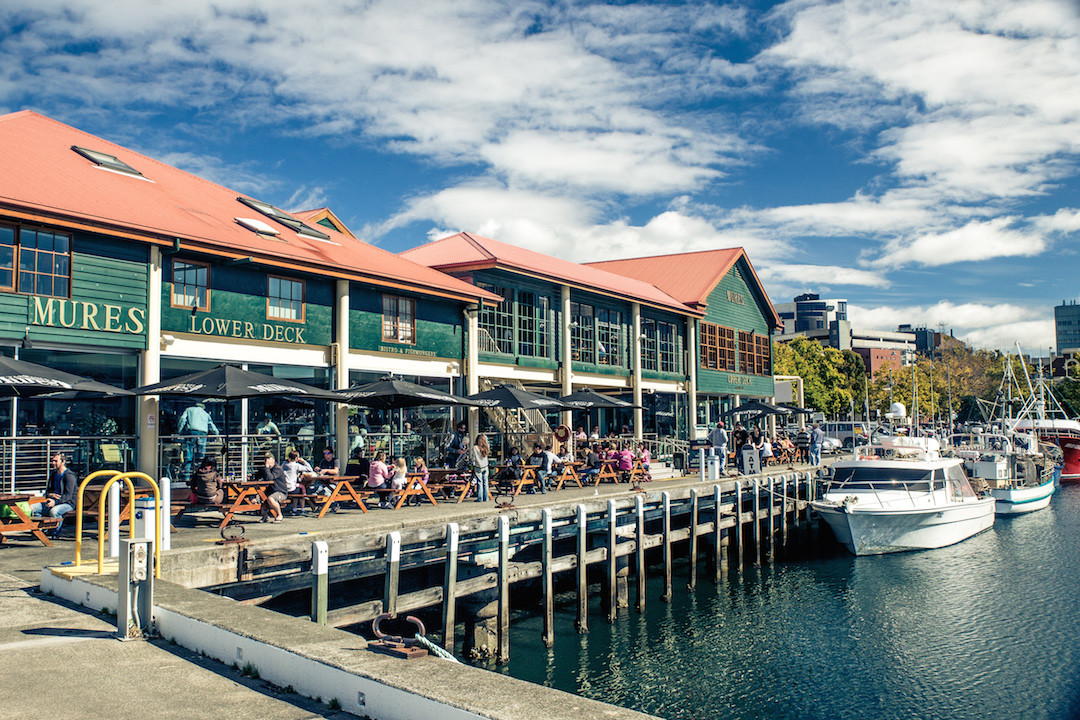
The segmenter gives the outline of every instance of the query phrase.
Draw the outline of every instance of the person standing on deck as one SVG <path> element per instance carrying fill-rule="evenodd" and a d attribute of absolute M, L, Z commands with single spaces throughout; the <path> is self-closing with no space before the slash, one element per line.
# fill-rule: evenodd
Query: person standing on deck
<path fill-rule="evenodd" d="M 714 451 L 719 458 L 719 471 L 721 476 L 725 475 L 726 465 L 728 438 L 728 434 L 725 428 L 724 421 L 717 421 L 715 428 L 709 434 L 709 441 Z"/>
<path fill-rule="evenodd" d="M 821 463 L 821 452 L 824 439 L 824 434 L 820 427 L 819 423 L 815 422 L 809 437 L 809 457 L 811 466 L 819 466 Z"/>

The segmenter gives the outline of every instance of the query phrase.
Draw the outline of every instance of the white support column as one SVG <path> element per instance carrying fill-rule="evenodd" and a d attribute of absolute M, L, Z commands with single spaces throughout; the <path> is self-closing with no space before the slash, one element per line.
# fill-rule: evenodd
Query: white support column
<path fill-rule="evenodd" d="M 467 345 L 466 352 L 466 365 L 463 370 L 466 382 L 466 395 L 472 395 L 479 392 L 479 340 L 478 307 L 470 304 L 465 310 Z M 468 411 L 468 432 L 470 439 L 476 436 L 479 424 L 479 410 L 471 407 Z"/>
<path fill-rule="evenodd" d="M 336 353 L 332 352 L 331 361 L 334 365 L 334 389 L 341 389 L 349 387 L 349 346 L 350 283 L 346 280 L 337 280 L 335 285 L 336 305 L 336 313 L 334 335 L 332 339 L 337 349 Z M 341 461 L 343 470 L 348 461 L 348 452 L 350 445 L 348 434 L 348 404 L 338 402 L 335 413 L 336 456 Z"/>
<path fill-rule="evenodd" d="M 687 390 L 687 401 L 689 406 L 688 417 L 688 439 L 695 439 L 697 430 L 696 426 L 697 400 L 697 378 L 698 356 L 697 348 L 698 326 L 698 319 L 687 317 L 687 374 L 689 378 Z"/>
<path fill-rule="evenodd" d="M 560 321 L 558 325 L 559 329 L 560 345 L 561 383 L 562 395 L 570 395 L 573 391 L 572 348 L 571 337 L 570 290 L 569 286 L 563 285 L 560 290 Z M 560 414 L 562 424 L 571 427 L 572 421 L 572 411 L 565 411 Z"/>
<path fill-rule="evenodd" d="M 147 345 L 142 354 L 140 366 L 140 385 L 157 383 L 160 379 L 162 284 L 162 271 L 161 252 L 158 247 L 151 245 L 148 268 L 148 302 L 146 323 Z M 138 399 L 137 415 L 139 444 L 137 463 L 138 470 L 154 478 L 158 478 L 159 422 L 159 401 L 157 396 L 143 396 Z"/>
<path fill-rule="evenodd" d="M 632 334 L 631 353 L 633 402 L 636 406 L 633 411 L 634 438 L 641 441 L 643 435 L 642 382 L 642 362 L 641 347 L 642 343 L 641 318 L 641 304 L 636 302 L 631 304 L 632 322 Z"/>

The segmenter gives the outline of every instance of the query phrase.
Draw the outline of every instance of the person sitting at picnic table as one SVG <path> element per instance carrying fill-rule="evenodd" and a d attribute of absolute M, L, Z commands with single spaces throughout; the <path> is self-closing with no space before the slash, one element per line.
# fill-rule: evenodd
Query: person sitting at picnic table
<path fill-rule="evenodd" d="M 201 504 L 218 504 L 222 502 L 224 497 L 224 480 L 219 474 L 212 458 L 204 457 L 192 477 L 191 488 L 197 502 Z"/>
<path fill-rule="evenodd" d="M 310 464 L 304 459 L 300 457 L 299 453 L 294 449 L 289 452 L 287 460 L 282 464 L 282 468 L 285 474 L 288 493 L 306 495 L 308 490 L 299 480 L 301 474 L 310 474 L 315 472 Z M 303 508 L 299 507 L 293 508 L 292 513 L 294 515 L 303 513 Z"/>
<path fill-rule="evenodd" d="M 765 467 L 771 464 L 774 457 L 773 447 L 773 443 L 767 434 L 763 434 L 760 452 L 760 458 L 761 466 Z"/>
<path fill-rule="evenodd" d="M 599 448 L 596 444 L 591 446 L 587 446 L 584 461 L 584 466 L 582 471 L 585 475 L 594 476 L 600 472 L 601 464 L 599 453 Z"/>
<path fill-rule="evenodd" d="M 370 464 L 368 478 L 366 482 L 366 487 L 376 490 L 380 498 L 379 508 L 385 509 L 390 492 L 390 482 L 396 472 L 388 467 L 386 461 L 386 452 L 380 450 Z"/>
<path fill-rule="evenodd" d="M 629 443 L 624 443 L 618 454 L 618 469 L 623 472 L 629 472 L 633 470 L 634 462 L 634 452 L 631 448 Z"/>
<path fill-rule="evenodd" d="M 575 441 L 579 442 L 588 441 L 588 435 L 585 430 L 583 426 L 579 426 L 575 433 L 574 437 Z"/>
<path fill-rule="evenodd" d="M 591 433 L 588 438 L 591 441 L 595 442 L 600 440 L 600 434 L 599 427 L 594 427 Z"/>
<path fill-rule="evenodd" d="M 429 472 L 424 458 L 420 456 L 416 456 L 413 460 L 413 464 L 411 472 L 414 475 L 420 475 L 420 478 L 415 478 L 410 482 L 418 482 L 426 486 L 429 479 Z M 413 506 L 419 506 L 421 501 L 419 494 L 408 497 L 406 504 Z"/>
<path fill-rule="evenodd" d="M 512 446 L 509 451 L 509 455 L 506 461 L 505 467 L 500 470 L 496 480 L 503 481 L 517 481 L 521 476 L 521 468 L 524 463 L 524 461 L 517 446 Z"/>
<path fill-rule="evenodd" d="M 644 442 L 639 442 L 636 454 L 636 458 L 641 461 L 643 467 L 646 472 L 649 470 L 651 461 L 650 451 Z"/>
<path fill-rule="evenodd" d="M 47 485 L 46 502 L 33 505 L 31 512 L 31 516 L 42 516 L 46 510 L 51 518 L 58 518 L 59 522 L 51 534 L 52 539 L 59 538 L 63 523 L 64 514 L 73 510 L 75 505 L 78 480 L 74 472 L 67 468 L 65 454 L 57 453 L 52 456 L 51 463 L 53 470 Z"/>
<path fill-rule="evenodd" d="M 391 474 L 387 484 L 389 489 L 377 491 L 381 498 L 380 508 L 387 509 L 393 509 L 394 506 L 391 497 L 393 493 L 404 489 L 407 483 L 408 465 L 406 458 L 400 455 L 396 460 L 393 466 L 390 467 Z"/>
<path fill-rule="evenodd" d="M 328 447 L 323 450 L 323 460 L 319 462 L 318 471 L 319 475 L 328 475 L 335 476 L 341 474 L 340 461 L 335 457 L 333 448 Z"/>
<path fill-rule="evenodd" d="M 554 473 L 553 466 L 550 458 L 544 451 L 539 443 L 534 443 L 532 453 L 527 460 L 527 464 L 531 466 L 536 466 L 536 473 L 540 492 L 545 495 L 548 483 L 548 477 Z"/>
<path fill-rule="evenodd" d="M 277 464 L 273 453 L 267 453 L 264 460 L 264 468 L 262 474 L 262 480 L 273 483 L 272 491 L 266 497 L 266 501 L 263 505 L 261 522 L 268 522 L 268 514 L 274 517 L 269 522 L 280 523 L 284 520 L 280 506 L 287 501 L 288 490 L 284 470 Z"/>

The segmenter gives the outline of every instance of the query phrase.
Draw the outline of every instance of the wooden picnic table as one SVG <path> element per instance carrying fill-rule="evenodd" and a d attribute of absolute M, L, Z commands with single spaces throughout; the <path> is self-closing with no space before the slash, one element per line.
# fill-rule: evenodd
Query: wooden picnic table
<path fill-rule="evenodd" d="M 398 499 L 394 507 L 395 510 L 400 509 L 404 504 L 407 498 L 414 495 L 424 495 L 429 499 L 433 506 L 438 504 L 428 485 L 423 481 L 424 473 L 407 473 L 407 474 L 406 486 L 399 493 Z M 430 470 L 429 472 L 429 482 L 430 480 Z"/>
<path fill-rule="evenodd" d="M 600 469 L 596 476 L 596 480 L 594 485 L 598 486 L 602 481 L 609 480 L 616 484 L 620 482 L 618 471 L 618 459 L 602 459 L 600 462 Z"/>
<path fill-rule="evenodd" d="M 503 494 L 509 494 L 499 490 L 503 487 L 513 487 L 512 497 L 516 497 L 525 487 L 532 487 L 536 488 L 541 487 L 538 474 L 539 466 L 531 465 L 523 465 L 519 467 L 520 474 L 517 479 L 496 481 L 494 485 L 489 485 L 489 489 L 494 488 L 495 492 L 491 493 L 496 495 Z M 496 475 L 500 474 L 511 466 L 508 465 L 496 466 Z"/>
<path fill-rule="evenodd" d="M 452 501 L 458 499 L 459 494 L 462 496 L 466 495 L 472 486 L 469 480 L 469 473 L 465 473 L 452 468 L 428 468 L 429 477 L 427 487 L 431 490 L 437 492 L 446 500 Z"/>
<path fill-rule="evenodd" d="M 223 528 L 231 522 L 235 514 L 256 511 L 261 512 L 267 496 L 267 490 L 273 487 L 273 481 L 227 481 L 223 484 L 224 496 L 222 502 L 216 504 L 196 502 L 185 506 L 177 515 L 183 515 L 193 509 L 211 509 L 219 511 L 224 515 L 219 527 Z"/>
<path fill-rule="evenodd" d="M 330 509 L 334 503 L 353 501 L 364 513 L 368 513 L 364 499 L 371 496 L 372 490 L 358 490 L 354 487 L 353 482 L 361 479 L 361 476 L 306 474 L 301 476 L 301 480 L 307 483 L 317 479 L 324 483 L 334 483 L 335 486 L 330 496 L 316 495 L 309 495 L 313 502 L 323 504 L 317 517 L 321 519 Z"/>
<path fill-rule="evenodd" d="M 579 473 L 576 468 L 584 466 L 584 462 L 576 461 L 567 461 L 562 463 L 557 480 L 555 490 L 561 490 L 566 481 L 571 480 L 575 482 L 579 488 L 583 487 Z"/>
<path fill-rule="evenodd" d="M 43 531 L 47 528 L 54 528 L 61 520 L 45 515 L 35 517 L 26 513 L 16 504 L 22 502 L 31 505 L 46 503 L 47 497 L 24 494 L 0 494 L 0 505 L 7 505 L 15 516 L 0 518 L 0 544 L 4 541 L 4 535 L 25 532 L 29 532 L 46 546 L 52 547 L 52 543 Z"/>

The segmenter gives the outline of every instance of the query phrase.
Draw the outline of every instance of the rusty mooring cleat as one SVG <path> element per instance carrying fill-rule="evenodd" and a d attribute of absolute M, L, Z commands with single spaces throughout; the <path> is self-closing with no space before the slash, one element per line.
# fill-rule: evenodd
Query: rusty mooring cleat
<path fill-rule="evenodd" d="M 416 645 L 418 639 L 384 634 L 380 628 L 381 621 L 388 619 L 396 619 L 396 615 L 384 613 L 377 616 L 372 622 L 372 632 L 379 639 L 368 643 L 368 649 L 395 657 L 406 659 L 414 659 L 427 656 L 429 651 Z M 426 635 L 426 630 L 422 622 L 414 616 L 408 616 L 404 619 L 417 627 L 419 636 Z"/>

